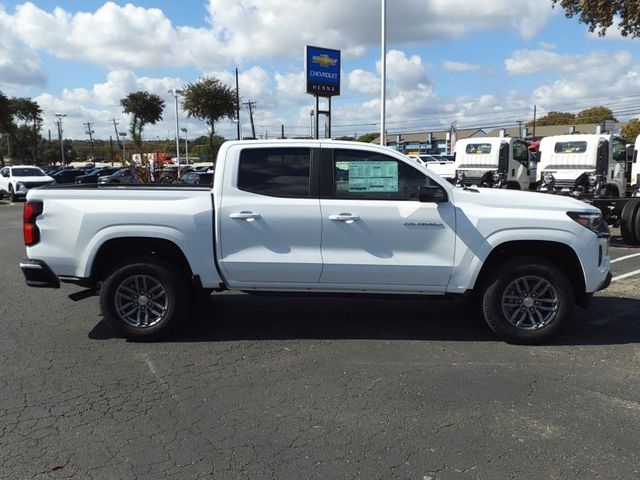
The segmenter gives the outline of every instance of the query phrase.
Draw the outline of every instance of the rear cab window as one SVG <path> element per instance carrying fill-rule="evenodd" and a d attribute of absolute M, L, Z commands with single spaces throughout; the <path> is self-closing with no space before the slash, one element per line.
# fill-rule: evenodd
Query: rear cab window
<path fill-rule="evenodd" d="M 577 153 L 585 153 L 587 148 L 587 141 L 567 141 L 565 142 L 556 142 L 554 148 L 554 153 L 570 154 Z"/>

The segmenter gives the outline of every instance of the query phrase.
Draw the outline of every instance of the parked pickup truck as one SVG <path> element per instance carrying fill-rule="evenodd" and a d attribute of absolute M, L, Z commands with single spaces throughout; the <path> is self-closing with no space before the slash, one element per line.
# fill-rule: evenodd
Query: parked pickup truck
<path fill-rule="evenodd" d="M 529 192 L 455 187 L 402 154 L 380 146 L 339 141 L 277 140 L 226 142 L 218 152 L 212 188 L 172 185 L 99 185 L 53 186 L 30 191 L 24 206 L 24 236 L 28 258 L 19 263 L 30 287 L 59 287 L 60 282 L 76 283 L 100 295 L 101 309 L 109 325 L 126 336 L 136 340 L 157 337 L 182 323 L 201 292 L 232 290 L 259 294 L 453 296 L 475 298 L 491 330 L 508 341 L 531 344 L 548 338 L 571 317 L 574 305 L 587 306 L 593 293 L 609 285 L 609 233 L 598 209 L 574 199 Z M 425 322 L 430 314 L 425 306 Z"/>

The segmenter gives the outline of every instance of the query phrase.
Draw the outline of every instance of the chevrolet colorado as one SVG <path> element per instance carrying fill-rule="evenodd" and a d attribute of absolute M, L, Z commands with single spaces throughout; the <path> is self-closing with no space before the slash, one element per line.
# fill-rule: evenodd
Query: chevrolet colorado
<path fill-rule="evenodd" d="M 575 304 L 586 307 L 594 291 L 607 287 L 609 280 L 609 232 L 598 209 L 575 199 L 522 191 L 455 187 L 402 154 L 377 145 L 350 142 L 317 140 L 227 141 L 218 152 L 212 188 L 174 185 L 95 185 L 51 186 L 29 191 L 24 208 L 24 235 L 27 257 L 20 262 L 28 286 L 57 288 L 64 281 L 87 287 L 87 293 L 99 292 L 102 311 L 109 325 L 130 339 L 156 338 L 181 325 L 200 292 L 232 290 L 261 294 L 463 296 L 475 298 L 489 327 L 504 340 L 520 343 L 536 343 L 548 339 L 570 318 Z"/>

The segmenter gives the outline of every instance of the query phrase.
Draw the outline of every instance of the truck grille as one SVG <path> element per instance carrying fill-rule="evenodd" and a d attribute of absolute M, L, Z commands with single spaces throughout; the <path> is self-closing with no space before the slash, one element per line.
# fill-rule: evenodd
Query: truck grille
<path fill-rule="evenodd" d="M 50 181 L 41 181 L 39 182 L 19 182 L 21 183 L 27 188 L 33 188 L 42 186 L 46 185 L 50 183 Z"/>

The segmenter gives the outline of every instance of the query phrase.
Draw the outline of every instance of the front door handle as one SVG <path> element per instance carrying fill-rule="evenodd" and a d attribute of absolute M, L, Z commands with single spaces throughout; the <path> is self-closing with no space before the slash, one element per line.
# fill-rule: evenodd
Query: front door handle
<path fill-rule="evenodd" d="M 232 219 L 237 220 L 244 220 L 250 222 L 255 220 L 261 218 L 261 214 L 249 211 L 242 211 L 240 212 L 232 213 L 228 216 Z"/>
<path fill-rule="evenodd" d="M 338 214 L 334 214 L 329 216 L 329 219 L 333 221 L 338 221 L 350 224 L 360 220 L 360 216 L 349 213 L 342 213 Z"/>

